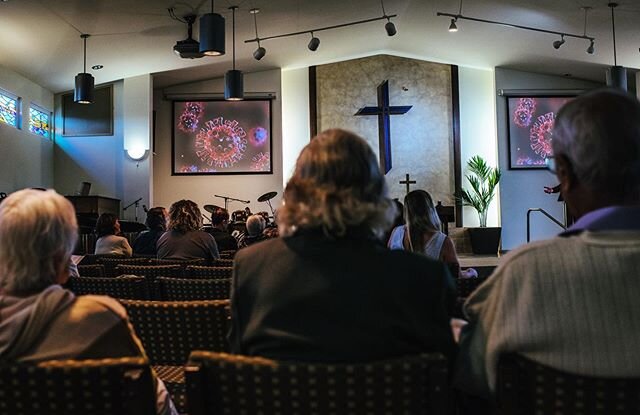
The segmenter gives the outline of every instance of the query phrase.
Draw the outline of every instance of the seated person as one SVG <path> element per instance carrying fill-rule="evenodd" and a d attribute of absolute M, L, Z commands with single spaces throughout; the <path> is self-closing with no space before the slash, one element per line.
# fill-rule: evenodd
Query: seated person
<path fill-rule="evenodd" d="M 167 223 L 167 210 L 163 207 L 155 207 L 148 210 L 145 223 L 149 230 L 141 233 L 135 240 L 133 244 L 133 253 L 140 255 L 151 255 L 155 256 L 157 253 L 157 242 L 161 235 L 166 231 Z"/>
<path fill-rule="evenodd" d="M 598 377 L 640 377 L 640 305 L 640 281 L 637 277 L 640 263 L 640 102 L 619 90 L 609 89 L 591 92 L 567 103 L 557 114 L 552 143 L 555 160 L 555 169 L 567 207 L 578 220 L 566 231 L 552 239 L 530 243 L 507 254 L 490 278 L 470 296 L 464 309 L 470 323 L 463 330 L 457 383 L 464 391 L 488 398 L 495 387 L 497 362 L 502 353 L 519 353 L 530 359 L 565 372 Z"/>
<path fill-rule="evenodd" d="M 210 234 L 201 230 L 202 224 L 202 215 L 197 205 L 192 200 L 181 200 L 172 204 L 169 211 L 169 218 L 168 231 L 163 234 L 159 239 L 157 243 L 157 258 L 164 259 L 185 260 L 202 258 L 209 262 L 219 258 L 218 248 L 215 240 Z"/>
<path fill-rule="evenodd" d="M 441 232 L 441 223 L 430 194 L 423 190 L 413 190 L 406 195 L 404 201 L 404 214 L 406 225 L 401 225 L 394 228 L 388 242 L 388 248 L 393 249 L 401 249 L 423 254 L 431 259 L 443 261 L 449 266 L 453 274 L 463 277 L 478 276 L 474 269 L 461 270 L 453 241 L 448 236 Z"/>
<path fill-rule="evenodd" d="M 255 214 L 250 216 L 247 220 L 246 225 L 247 232 L 245 237 L 243 240 L 243 247 L 245 247 L 261 241 L 267 239 L 263 234 L 266 226 L 265 220 L 263 216 L 259 214 Z"/>
<path fill-rule="evenodd" d="M 235 257 L 232 283 L 230 345 L 232 353 L 291 360 L 343 362 L 368 361 L 424 352 L 441 352 L 451 358 L 456 348 L 450 326 L 450 316 L 455 298 L 453 280 L 444 264 L 413 253 L 387 250 L 379 240 L 395 218 L 395 204 L 388 198 L 385 179 L 379 168 L 376 156 L 365 140 L 349 132 L 335 129 L 318 134 L 300 153 L 293 176 L 286 186 L 283 205 L 278 212 L 279 237 L 239 250 Z"/>
<path fill-rule="evenodd" d="M 219 251 L 236 250 L 238 249 L 237 240 L 228 232 L 229 214 L 227 210 L 223 208 L 216 208 L 211 216 L 211 221 L 212 227 L 210 231 L 211 234 L 214 238 L 218 247 Z"/>
<path fill-rule="evenodd" d="M 108 254 L 126 256 L 128 257 L 132 256 L 132 249 L 127 239 L 117 234 L 120 234 L 120 224 L 117 217 L 115 215 L 108 213 L 102 213 L 98 219 L 96 225 L 96 233 L 98 237 L 95 248 L 95 254 Z"/>
<path fill-rule="evenodd" d="M 95 359 L 144 356 L 144 351 L 130 324 L 125 309 L 115 300 L 108 297 L 87 295 L 77 297 L 71 292 L 61 287 L 68 279 L 71 254 L 76 244 L 78 231 L 74 209 L 68 200 L 51 190 L 45 192 L 28 189 L 12 193 L 0 207 L 0 361 L 33 362 L 56 359 Z M 154 378 L 157 386 L 157 414 L 176 414 L 175 409 L 162 382 Z"/>

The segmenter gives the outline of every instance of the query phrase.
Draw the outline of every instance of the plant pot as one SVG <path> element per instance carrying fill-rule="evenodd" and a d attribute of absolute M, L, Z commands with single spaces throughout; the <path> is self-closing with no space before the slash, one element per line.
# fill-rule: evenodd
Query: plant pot
<path fill-rule="evenodd" d="M 468 228 L 473 253 L 480 255 L 497 255 L 499 250 L 501 235 L 501 227 L 480 227 L 476 228 Z"/>

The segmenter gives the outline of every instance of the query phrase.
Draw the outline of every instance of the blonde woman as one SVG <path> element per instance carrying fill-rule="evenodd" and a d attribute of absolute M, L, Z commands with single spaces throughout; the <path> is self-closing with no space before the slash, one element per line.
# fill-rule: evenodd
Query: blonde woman
<path fill-rule="evenodd" d="M 454 289 L 451 277 L 443 264 L 412 253 L 387 250 L 379 239 L 391 225 L 396 213 L 394 204 L 387 196 L 386 184 L 373 151 L 363 139 L 346 130 L 327 130 L 311 140 L 299 156 L 293 176 L 285 188 L 283 205 L 278 211 L 278 222 L 281 238 L 271 239 L 238 251 L 235 259 L 232 296 L 232 325 L 229 337 L 232 352 L 274 358 L 311 361 L 362 361 L 436 350 L 451 356 L 455 348 L 449 324 Z"/>

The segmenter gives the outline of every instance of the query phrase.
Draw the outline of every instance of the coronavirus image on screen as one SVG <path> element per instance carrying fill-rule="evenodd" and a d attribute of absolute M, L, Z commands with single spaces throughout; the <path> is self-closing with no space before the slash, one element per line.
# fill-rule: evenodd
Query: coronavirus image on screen
<path fill-rule="evenodd" d="M 556 115 L 559 109 L 573 97 L 508 97 L 510 168 L 546 168 L 545 159 L 552 156 L 553 129 Z"/>
<path fill-rule="evenodd" d="M 272 173 L 271 150 L 272 152 L 270 100 L 219 101 L 173 101 L 173 175 L 204 174 L 259 174 Z"/>

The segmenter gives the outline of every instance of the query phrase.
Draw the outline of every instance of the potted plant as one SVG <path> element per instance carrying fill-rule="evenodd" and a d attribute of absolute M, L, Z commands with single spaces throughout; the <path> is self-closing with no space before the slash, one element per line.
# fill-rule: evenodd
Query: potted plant
<path fill-rule="evenodd" d="M 501 175 L 500 169 L 496 167 L 489 167 L 486 161 L 481 157 L 476 155 L 467 162 L 467 166 L 469 173 L 465 176 L 471 187 L 469 190 L 462 190 L 460 194 L 457 198 L 464 206 L 471 206 L 477 211 L 479 219 L 480 228 L 469 228 L 472 249 L 474 254 L 497 254 L 499 248 L 501 232 L 501 227 L 487 227 L 487 214 L 489 206 L 495 196 L 495 194 Z"/>

